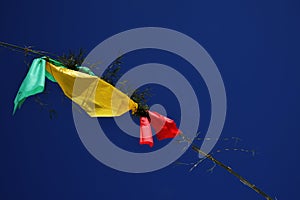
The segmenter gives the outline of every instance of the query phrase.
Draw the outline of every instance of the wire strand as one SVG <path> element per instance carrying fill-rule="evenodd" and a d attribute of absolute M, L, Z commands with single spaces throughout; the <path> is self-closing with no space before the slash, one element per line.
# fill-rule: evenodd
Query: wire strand
<path fill-rule="evenodd" d="M 0 41 L 0 46 L 5 47 L 3 48 L 7 48 L 14 51 L 23 52 L 26 54 L 24 55 L 30 55 L 34 54 L 35 55 L 44 56 L 48 57 L 50 55 L 58 57 L 57 55 L 49 52 L 43 51 L 34 50 L 29 47 L 23 47 L 16 45 Z"/>

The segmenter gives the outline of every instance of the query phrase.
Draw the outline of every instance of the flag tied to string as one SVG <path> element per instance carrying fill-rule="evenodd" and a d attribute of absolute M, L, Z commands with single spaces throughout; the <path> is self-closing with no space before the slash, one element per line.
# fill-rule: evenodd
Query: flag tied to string
<path fill-rule="evenodd" d="M 65 68 L 63 65 L 56 61 L 47 62 L 44 58 L 39 58 L 34 60 L 27 75 L 22 83 L 14 102 L 14 114 L 16 109 L 20 107 L 27 97 L 43 92 L 45 85 L 45 76 L 52 81 L 57 82 L 67 97 L 77 104 L 92 117 L 110 117 L 119 116 L 130 110 L 135 112 L 138 106 L 138 105 L 125 94 L 116 88 L 93 74 L 88 68 L 81 67 L 77 70 L 84 70 L 86 73 Z"/>
<path fill-rule="evenodd" d="M 166 117 L 156 112 L 148 111 L 150 119 L 146 117 L 140 117 L 140 144 L 148 144 L 151 148 L 153 145 L 153 141 L 151 127 L 152 126 L 156 133 L 157 140 L 161 140 L 169 138 L 173 138 L 177 136 L 181 131 L 177 128 L 176 124 L 173 120 Z"/>
<path fill-rule="evenodd" d="M 41 93 L 44 91 L 45 83 L 46 78 L 54 82 L 57 82 L 65 95 L 78 105 L 91 117 L 114 117 L 119 116 L 131 110 L 133 113 L 137 111 L 138 104 L 131 99 L 125 94 L 110 84 L 98 77 L 87 67 L 77 67 L 78 71 L 72 70 L 65 67 L 59 62 L 55 60 L 43 57 L 41 58 L 34 59 L 30 68 L 26 76 L 21 85 L 14 101 L 14 114 L 18 108 L 19 109 L 26 99 L 27 97 Z M 181 132 L 176 126 L 175 122 L 172 120 L 155 112 L 148 111 L 149 117 L 140 117 L 140 144 L 148 144 L 151 148 L 153 145 L 153 141 L 151 127 L 152 126 L 156 133 L 156 137 L 160 140 L 168 138 L 173 138 Z"/>

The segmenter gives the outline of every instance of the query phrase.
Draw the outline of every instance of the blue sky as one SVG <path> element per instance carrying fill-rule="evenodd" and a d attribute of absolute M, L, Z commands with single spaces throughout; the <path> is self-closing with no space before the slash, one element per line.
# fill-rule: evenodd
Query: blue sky
<path fill-rule="evenodd" d="M 237 137 L 243 139 L 235 146 L 233 141 L 220 140 L 213 151 L 218 159 L 227 164 L 261 188 L 271 196 L 280 199 L 295 199 L 298 195 L 297 184 L 300 180 L 300 162 L 298 154 L 300 142 L 298 117 L 300 113 L 299 100 L 300 81 L 299 77 L 299 2 L 292 0 L 256 1 L 137 1 L 133 0 L 115 1 L 26 1 L 1 1 L 0 21 L 1 25 L 0 40 L 15 44 L 29 46 L 62 55 L 70 49 L 76 50 L 82 47 L 88 51 L 92 50 L 98 43 L 119 32 L 134 28 L 150 26 L 163 27 L 179 31 L 193 38 L 204 47 L 216 63 L 224 81 L 227 97 L 227 116 L 221 138 Z M 70 101 L 64 98 L 58 86 L 48 82 L 47 86 L 49 93 L 40 97 L 57 111 L 57 118 L 51 120 L 47 108 L 42 108 L 30 97 L 20 110 L 12 117 L 13 101 L 21 82 L 28 70 L 24 61 L 31 63 L 32 57 L 25 58 L 23 54 L 0 48 L 0 57 L 2 65 L 2 76 L 0 83 L 2 87 L 0 112 L 1 128 L 0 152 L 1 159 L 0 199 L 118 199 L 192 199 L 264 199 L 217 166 L 212 174 L 206 171 L 214 164 L 206 161 L 190 173 L 189 166 L 171 165 L 159 171 L 143 174 L 131 174 L 117 171 L 102 164 L 90 155 L 81 142 L 74 126 Z M 189 79 L 201 101 L 201 120 L 199 130 L 205 132 L 210 118 L 209 97 L 202 79 L 194 76 L 192 68 L 184 61 L 165 52 L 148 50 L 131 53 L 124 57 L 124 70 L 148 62 L 157 62 L 167 64 L 179 70 Z M 150 99 L 149 104 L 160 103 L 167 106 L 169 116 L 178 122 L 178 103 L 166 89 L 153 86 L 154 96 Z M 147 147 L 140 147 L 137 140 L 126 136 L 114 126 L 110 119 L 99 119 L 100 123 L 106 124 L 115 135 L 111 136 L 116 144 L 134 151 L 148 151 Z M 241 152 L 231 152 L 217 153 L 218 149 L 231 148 L 235 147 L 258 151 L 255 156 Z M 189 149 L 179 161 L 186 162 L 197 161 L 197 155 Z M 166 143 L 156 143 L 158 149 Z"/>

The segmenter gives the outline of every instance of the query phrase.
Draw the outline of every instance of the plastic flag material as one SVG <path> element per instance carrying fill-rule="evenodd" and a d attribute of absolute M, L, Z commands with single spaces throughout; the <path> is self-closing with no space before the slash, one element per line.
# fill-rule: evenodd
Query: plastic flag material
<path fill-rule="evenodd" d="M 89 68 L 83 67 L 77 67 L 78 71 L 65 68 L 60 62 L 45 57 L 43 58 L 38 58 L 34 60 L 26 76 L 21 85 L 17 95 L 14 101 L 14 112 L 21 106 L 27 97 L 40 93 L 44 91 L 46 77 L 50 80 L 59 84 L 65 95 L 82 108 L 90 117 L 110 117 L 119 116 L 130 110 L 135 113 L 139 105 L 132 100 L 125 94 L 110 84 L 96 76 Z M 148 111 L 149 117 L 140 117 L 140 144 L 146 144 L 152 147 L 153 145 L 151 126 L 153 127 L 159 140 L 176 137 L 180 132 L 174 121 L 156 112 Z"/>
<path fill-rule="evenodd" d="M 172 120 L 156 112 L 154 112 L 148 111 L 150 118 L 151 122 L 148 121 L 150 120 L 146 117 L 141 117 L 140 120 L 140 144 L 148 144 L 151 148 L 153 145 L 153 141 L 151 129 L 150 124 L 154 129 L 156 133 L 156 137 L 160 140 L 166 139 L 169 138 L 173 138 L 182 132 L 177 128 L 177 127 L 175 122 Z"/>
<path fill-rule="evenodd" d="M 156 133 L 156 137 L 160 140 L 161 140 L 169 138 L 173 138 L 177 136 L 181 131 L 178 129 L 174 120 L 168 118 L 156 112 L 153 112 L 149 111 L 150 118 L 151 120 L 151 124 L 154 129 Z"/>
<path fill-rule="evenodd" d="M 14 113 L 20 107 L 27 97 L 43 92 L 45 84 L 45 77 L 53 81 L 55 80 L 61 88 L 66 96 L 76 103 L 92 117 L 108 117 L 119 116 L 130 110 L 135 112 L 138 106 L 138 105 L 126 95 L 111 85 L 93 74 L 88 68 L 82 67 L 78 69 L 85 72 L 85 73 L 68 69 L 62 66 L 58 61 L 50 60 L 60 67 L 54 65 L 43 58 L 39 58 L 34 60 L 23 82 L 15 99 Z"/>
<path fill-rule="evenodd" d="M 53 81 L 55 81 L 53 77 L 49 74 L 45 72 L 45 67 L 46 61 L 42 58 L 38 58 L 33 60 L 32 64 L 27 74 L 20 87 L 16 97 L 15 96 L 14 105 L 14 109 L 13 113 L 15 113 L 18 107 L 19 108 L 20 108 L 22 104 L 23 104 L 27 97 L 40 93 L 44 91 L 45 81 L 45 76 L 49 79 Z"/>
<path fill-rule="evenodd" d="M 151 128 L 150 123 L 147 117 L 140 117 L 140 143 L 141 145 L 146 144 L 148 144 L 151 148 L 153 145 L 153 141 Z"/>
<path fill-rule="evenodd" d="M 92 76 L 81 72 L 72 70 L 65 68 L 58 67 L 48 62 L 46 64 L 46 69 L 55 79 L 63 91 L 66 96 L 76 103 L 81 107 L 92 117 L 107 117 L 120 116 L 131 109 L 134 113 L 138 106 L 138 105 L 125 94 L 113 86 L 96 76 Z"/>

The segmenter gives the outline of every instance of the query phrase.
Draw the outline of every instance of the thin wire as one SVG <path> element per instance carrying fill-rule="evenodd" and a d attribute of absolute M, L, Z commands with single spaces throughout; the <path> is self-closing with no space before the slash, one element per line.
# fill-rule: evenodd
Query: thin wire
<path fill-rule="evenodd" d="M 49 52 L 43 51 L 34 50 L 29 47 L 23 47 L 16 45 L 0 41 L 0 46 L 7 48 L 14 51 L 23 52 L 27 55 L 33 55 L 31 54 L 42 56 L 46 56 L 48 57 L 50 55 L 58 57 L 57 55 Z"/>
<path fill-rule="evenodd" d="M 233 175 L 237 178 L 244 184 L 255 191 L 256 192 L 264 197 L 268 200 L 272 200 L 272 198 L 263 191 L 260 189 L 236 172 L 231 168 L 220 161 L 216 159 L 210 154 L 208 154 L 202 151 L 201 149 L 194 145 L 192 145 L 192 149 L 198 153 L 202 155 L 206 158 L 210 159 L 212 161 L 217 165 L 223 168 Z M 182 139 L 189 143 L 192 143 L 192 140 L 191 140 L 182 133 L 180 134 L 182 138 Z M 202 161 L 203 157 L 200 161 L 201 163 Z M 197 162 L 196 165 L 198 164 Z"/>

